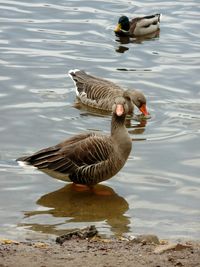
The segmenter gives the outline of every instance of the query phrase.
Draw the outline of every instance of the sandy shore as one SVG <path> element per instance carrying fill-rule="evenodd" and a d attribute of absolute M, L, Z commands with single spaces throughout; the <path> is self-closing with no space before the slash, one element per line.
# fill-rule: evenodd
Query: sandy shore
<path fill-rule="evenodd" d="M 0 240 L 0 267 L 21 267 L 25 266 L 38 267 L 45 267 L 84 266 L 89 267 L 100 266 L 104 267 L 119 266 L 128 267 L 132 266 L 137 267 L 175 267 L 179 266 L 194 267 L 200 267 L 200 242 L 191 241 L 191 242 L 172 243 L 168 241 L 161 241 L 155 236 L 140 236 L 136 239 L 130 240 L 126 238 L 112 239 L 104 239 L 95 235 L 94 237 L 90 238 L 72 234 L 68 240 L 64 240 L 62 244 L 54 242 L 19 242 L 7 240 Z"/>

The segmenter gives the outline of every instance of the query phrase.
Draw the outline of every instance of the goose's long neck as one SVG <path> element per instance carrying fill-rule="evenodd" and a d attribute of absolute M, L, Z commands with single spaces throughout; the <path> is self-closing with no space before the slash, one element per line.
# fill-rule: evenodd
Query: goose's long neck
<path fill-rule="evenodd" d="M 120 158 L 126 160 L 128 157 L 130 153 L 132 145 L 132 142 L 127 129 L 126 128 L 124 122 L 125 124 L 125 115 L 123 115 L 119 117 L 115 114 L 114 113 L 112 117 L 111 128 L 111 137 L 117 146 L 117 148 L 120 153 Z"/>
<path fill-rule="evenodd" d="M 112 116 L 111 127 L 111 136 L 115 135 L 119 132 L 121 132 L 121 131 L 126 129 L 125 124 L 124 126 L 125 122 L 125 118 L 126 116 L 127 115 L 117 116 L 114 112 Z"/>

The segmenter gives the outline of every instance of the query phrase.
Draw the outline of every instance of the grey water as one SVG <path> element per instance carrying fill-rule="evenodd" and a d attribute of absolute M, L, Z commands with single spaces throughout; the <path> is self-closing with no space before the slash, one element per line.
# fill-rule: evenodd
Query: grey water
<path fill-rule="evenodd" d="M 51 238 L 71 230 L 95 224 L 100 233 L 107 236 L 118 235 L 133 235 L 145 233 L 154 233 L 163 238 L 180 239 L 200 239 L 200 87 L 200 40 L 199 29 L 200 7 L 198 0 L 158 1 L 153 0 L 135 1 L 96 0 L 92 1 L 74 0 L 62 0 L 58 2 L 51 0 L 31 1 L 0 0 L 0 177 L 0 237 L 22 240 L 27 239 L 42 239 Z M 32 153 L 42 148 L 53 145 L 77 133 L 93 130 L 108 134 L 110 130 L 110 117 L 76 107 L 74 85 L 66 73 L 73 68 L 82 69 L 93 75 L 108 79 L 126 88 L 136 88 L 142 90 L 147 98 L 147 106 L 152 118 L 143 123 L 132 119 L 127 127 L 133 141 L 133 150 L 124 168 L 113 178 L 101 184 L 98 188 L 111 192 L 107 195 L 97 195 L 86 192 L 78 192 L 73 190 L 71 185 L 57 180 L 33 168 L 23 168 L 14 160 L 20 156 Z M 113 30 L 120 15 L 124 14 L 131 17 L 162 12 L 160 33 L 150 38 L 133 38 L 129 40 L 122 40 L 114 35 Z"/>

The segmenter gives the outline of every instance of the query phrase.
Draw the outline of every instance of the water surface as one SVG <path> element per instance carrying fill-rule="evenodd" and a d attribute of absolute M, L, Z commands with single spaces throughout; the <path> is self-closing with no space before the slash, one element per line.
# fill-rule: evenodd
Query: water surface
<path fill-rule="evenodd" d="M 53 237 L 78 227 L 95 224 L 101 234 L 112 235 L 147 233 L 154 233 L 164 238 L 199 238 L 200 220 L 199 204 L 200 198 L 199 182 L 200 176 L 200 89 L 200 55 L 199 19 L 200 11 L 199 1 L 141 1 L 128 2 L 123 0 L 116 2 L 112 0 L 85 1 L 79 0 L 56 2 L 51 0 L 45 1 L 7 1 L 0 1 L 0 22 L 0 80 L 1 84 L 0 99 L 0 237 L 20 239 Z M 151 119 L 144 124 L 132 119 L 128 127 L 133 143 L 133 150 L 123 170 L 114 177 L 100 185 L 99 189 L 109 191 L 110 195 L 99 196 L 86 192 L 75 192 L 70 185 L 52 178 L 35 169 L 24 169 L 15 162 L 16 158 L 36 151 L 41 148 L 55 144 L 77 133 L 90 130 L 97 130 L 103 133 L 109 133 L 110 125 L 110 115 L 101 116 L 90 111 L 76 108 L 74 104 L 75 99 L 74 86 L 67 73 L 72 68 L 83 69 L 91 74 L 111 80 L 126 88 L 137 88 L 143 91 L 147 98 Z M 113 30 L 120 14 L 131 16 L 162 13 L 160 33 L 153 37 L 127 40 L 121 40 L 113 35 Z"/>

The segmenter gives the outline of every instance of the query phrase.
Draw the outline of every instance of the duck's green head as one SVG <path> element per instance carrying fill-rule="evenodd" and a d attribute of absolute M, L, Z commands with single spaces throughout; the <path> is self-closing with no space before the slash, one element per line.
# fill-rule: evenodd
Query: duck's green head
<path fill-rule="evenodd" d="M 114 31 L 116 32 L 114 33 L 127 32 L 128 32 L 130 28 L 130 25 L 129 20 L 127 16 L 121 16 L 118 21 L 118 23 Z"/>

